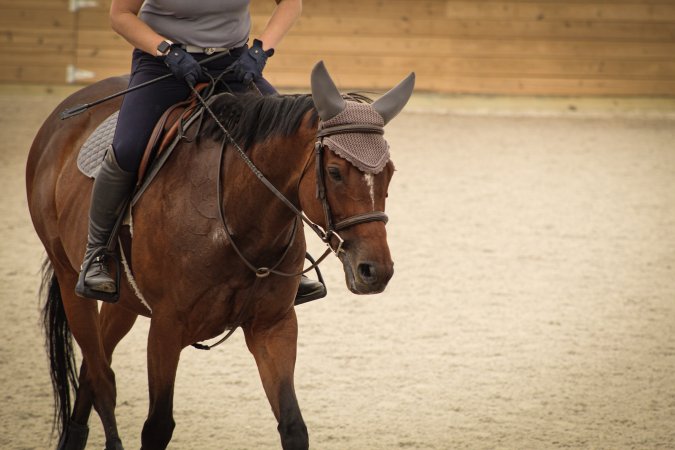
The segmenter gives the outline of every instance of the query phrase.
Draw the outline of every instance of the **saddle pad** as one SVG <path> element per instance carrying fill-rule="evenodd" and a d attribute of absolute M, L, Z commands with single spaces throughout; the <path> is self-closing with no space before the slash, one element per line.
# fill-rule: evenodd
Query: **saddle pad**
<path fill-rule="evenodd" d="M 80 171 L 85 175 L 91 178 L 95 178 L 99 170 L 108 149 L 112 144 L 117 122 L 119 111 L 116 111 L 103 121 L 88 138 L 80 149 L 77 160 L 77 164 Z"/>

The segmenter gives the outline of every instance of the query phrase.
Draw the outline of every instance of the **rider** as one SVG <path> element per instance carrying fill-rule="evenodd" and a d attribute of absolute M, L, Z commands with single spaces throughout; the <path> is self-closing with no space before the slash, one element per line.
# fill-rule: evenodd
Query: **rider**
<path fill-rule="evenodd" d="M 218 52 L 230 53 L 203 66 L 212 73 L 221 73 L 227 68 L 232 68 L 223 78 L 232 91 L 245 92 L 252 81 L 263 95 L 275 94 L 276 90 L 261 76 L 266 61 L 300 15 L 303 0 L 275 0 L 277 5 L 264 30 L 250 48 L 246 45 L 250 31 L 249 0 L 201 0 L 197 2 L 173 0 L 112 0 L 110 18 L 113 30 L 134 46 L 129 88 L 168 73 L 174 76 L 125 95 L 119 114 L 112 150 L 108 152 L 94 182 L 89 218 L 88 238 L 82 271 L 93 257 L 89 270 L 81 275 L 75 290 L 79 296 L 110 301 L 117 287 L 108 270 L 108 266 L 100 249 L 106 246 L 122 208 L 133 190 L 142 155 L 155 124 L 168 107 L 188 97 L 196 82 L 204 80 L 203 68 L 198 61 Z M 325 296 L 325 288 L 322 284 L 302 276 L 295 303 L 300 303 Z"/>

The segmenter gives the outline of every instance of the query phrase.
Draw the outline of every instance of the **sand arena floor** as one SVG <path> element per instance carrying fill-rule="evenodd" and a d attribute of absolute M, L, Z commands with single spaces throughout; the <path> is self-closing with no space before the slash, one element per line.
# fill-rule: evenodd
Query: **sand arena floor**
<path fill-rule="evenodd" d="M 397 272 L 384 295 L 360 298 L 347 292 L 339 263 L 331 258 L 323 267 L 331 289 L 328 299 L 298 307 L 300 330 L 296 388 L 313 449 L 546 449 L 550 448 L 647 449 L 675 447 L 675 120 L 672 115 L 606 114 L 566 107 L 548 114 L 514 114 L 495 106 L 476 112 L 419 104 L 393 121 L 387 131 L 397 169 L 390 191 L 388 234 Z M 56 445 L 50 440 L 52 397 L 39 320 L 38 285 L 42 250 L 27 213 L 24 183 L 24 161 L 35 131 L 63 95 L 0 93 L 0 370 L 0 449 L 44 449 Z M 279 449 L 278 433 L 253 362 L 238 331 L 228 343 L 210 352 L 185 349 L 176 381 L 174 449 Z M 118 424 L 126 448 L 138 448 L 147 408 L 145 341 L 149 321 L 141 319 L 117 350 L 113 366 L 118 381 Z M 97 415 L 91 415 L 90 448 L 103 448 L 105 442 Z M 321 248 L 312 240 L 315 253 Z"/>

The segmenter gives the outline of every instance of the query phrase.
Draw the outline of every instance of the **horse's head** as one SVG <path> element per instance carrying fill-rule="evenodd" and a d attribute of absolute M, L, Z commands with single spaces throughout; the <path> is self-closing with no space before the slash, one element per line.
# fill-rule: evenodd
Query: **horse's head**
<path fill-rule="evenodd" d="M 414 84 L 414 74 L 410 75 L 398 85 L 372 104 L 362 103 L 343 99 L 321 61 L 312 71 L 312 96 L 320 119 L 315 149 L 315 171 L 309 170 L 302 180 L 300 188 L 300 201 L 305 212 L 310 219 L 324 228 L 331 245 L 343 263 L 347 285 L 351 291 L 357 294 L 382 293 L 393 273 L 393 264 L 386 238 L 385 225 L 387 218 L 384 212 L 388 187 L 395 168 L 389 157 L 389 147 L 383 136 L 383 127 L 400 112 L 410 97 Z"/>

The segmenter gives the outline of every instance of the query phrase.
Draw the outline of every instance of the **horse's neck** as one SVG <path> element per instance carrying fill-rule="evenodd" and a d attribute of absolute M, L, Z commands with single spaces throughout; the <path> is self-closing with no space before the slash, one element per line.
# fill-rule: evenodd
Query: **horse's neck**
<path fill-rule="evenodd" d="M 262 246 L 271 244 L 270 240 L 275 242 L 286 241 L 287 232 L 292 226 L 296 216 L 254 173 L 235 149 L 229 148 L 225 162 L 223 181 L 225 185 L 223 203 L 227 224 L 232 227 L 232 231 L 253 243 L 265 240 L 269 242 L 258 242 Z M 299 206 L 298 195 L 299 182 L 306 164 L 311 156 L 311 143 L 303 143 L 304 139 L 298 136 L 275 138 L 254 146 L 249 153 L 252 161 L 277 190 L 297 207 Z"/>

